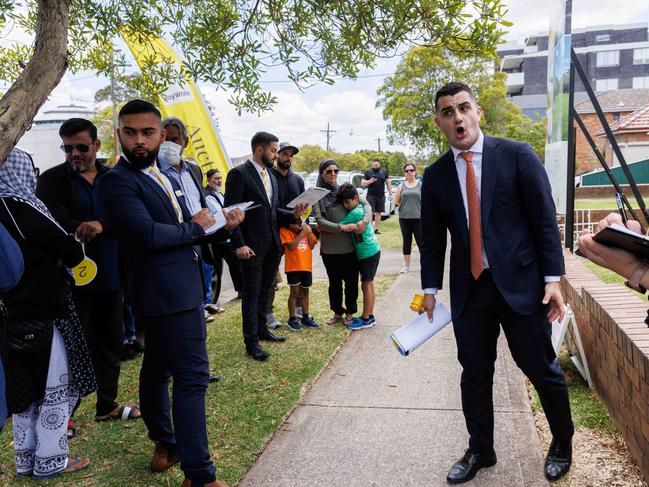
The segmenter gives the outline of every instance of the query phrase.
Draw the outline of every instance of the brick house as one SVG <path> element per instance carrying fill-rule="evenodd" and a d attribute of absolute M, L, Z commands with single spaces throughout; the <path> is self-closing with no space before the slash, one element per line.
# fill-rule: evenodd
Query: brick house
<path fill-rule="evenodd" d="M 643 133 L 638 125 L 649 122 L 649 111 L 630 118 L 633 113 L 646 109 L 649 104 L 649 89 L 626 89 L 605 91 L 596 96 L 609 125 L 617 127 L 618 131 L 614 133 L 620 145 L 624 142 L 630 150 L 627 162 L 631 162 L 642 159 L 634 156 L 639 150 L 644 150 L 643 146 L 645 141 L 649 144 L 649 127 L 645 128 Z M 605 136 L 601 125 L 590 100 L 575 104 L 575 109 L 580 116 L 602 154 L 607 154 L 607 145 L 609 155 L 605 157 L 609 165 L 613 160 L 612 151 Z M 578 126 L 576 132 L 576 173 L 581 174 L 596 169 L 600 169 L 599 162 Z M 626 126 L 633 121 L 633 131 Z M 624 122 L 624 126 L 617 125 L 628 118 L 628 122 Z M 618 165 L 616 159 L 614 165 Z"/>
<path fill-rule="evenodd" d="M 611 130 L 627 163 L 631 163 L 642 160 L 649 159 L 649 103 L 644 107 L 618 119 L 615 123 L 611 125 Z M 603 154 L 606 161 L 610 166 L 617 166 L 619 163 L 616 157 L 603 129 L 596 134 L 597 139 L 604 141 L 604 147 Z"/>

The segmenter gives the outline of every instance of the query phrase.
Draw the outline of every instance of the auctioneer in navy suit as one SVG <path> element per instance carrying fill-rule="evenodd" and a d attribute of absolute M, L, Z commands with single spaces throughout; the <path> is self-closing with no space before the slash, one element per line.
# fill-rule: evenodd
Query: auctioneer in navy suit
<path fill-rule="evenodd" d="M 140 403 L 142 414 L 152 440 L 164 444 L 169 451 L 177 451 L 185 476 L 198 484 L 215 481 L 215 468 L 210 458 L 205 419 L 205 396 L 209 376 L 203 303 L 203 289 L 199 258 L 193 244 L 204 235 L 203 227 L 190 220 L 182 198 L 178 198 L 184 222 L 179 221 L 169 196 L 153 178 L 133 166 L 123 157 L 112 171 L 106 174 L 98 186 L 99 195 L 109 220 L 115 228 L 127 258 L 130 299 L 136 318 L 146 329 L 146 348 L 140 376 Z M 169 379 L 173 375 L 173 426 L 170 415 L 170 404 L 167 390 Z"/>
<path fill-rule="evenodd" d="M 484 136 L 476 144 L 483 140 L 480 191 L 480 210 L 483 247 L 489 265 L 475 281 L 470 270 L 469 237 L 466 212 L 456 165 L 457 159 L 453 151 L 449 151 L 425 170 L 422 188 L 422 218 L 421 275 L 423 288 L 442 288 L 447 232 L 451 235 L 450 288 L 451 306 L 459 360 L 463 368 L 461 383 L 463 409 L 470 437 L 469 446 L 474 451 L 493 451 L 493 434 L 494 424 L 492 390 L 497 337 L 502 326 L 514 359 L 538 391 L 554 437 L 560 441 L 569 443 L 573 430 L 565 380 L 557 362 L 550 339 L 551 330 L 542 300 L 544 293 L 544 276 L 560 276 L 565 273 L 555 208 L 547 175 L 542 164 L 527 144 Z"/>

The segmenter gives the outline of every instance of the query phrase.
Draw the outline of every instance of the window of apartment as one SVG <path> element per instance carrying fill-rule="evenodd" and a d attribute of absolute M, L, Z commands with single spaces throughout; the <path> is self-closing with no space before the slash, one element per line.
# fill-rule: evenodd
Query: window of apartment
<path fill-rule="evenodd" d="M 601 92 L 609 90 L 614 90 L 618 89 L 618 78 L 609 78 L 607 79 L 597 79 L 596 82 L 595 92 Z"/>
<path fill-rule="evenodd" d="M 633 77 L 632 84 L 632 88 L 635 89 L 645 88 L 649 88 L 649 76 L 644 76 L 640 77 Z"/>
<path fill-rule="evenodd" d="M 644 64 L 649 64 L 649 48 L 639 48 L 633 50 L 633 65 Z"/>
<path fill-rule="evenodd" d="M 597 52 L 596 62 L 596 66 L 599 67 L 615 66 L 619 65 L 619 51 L 605 51 L 601 52 Z"/>
<path fill-rule="evenodd" d="M 610 40 L 610 34 L 597 34 L 596 37 L 595 42 L 609 42 Z"/>

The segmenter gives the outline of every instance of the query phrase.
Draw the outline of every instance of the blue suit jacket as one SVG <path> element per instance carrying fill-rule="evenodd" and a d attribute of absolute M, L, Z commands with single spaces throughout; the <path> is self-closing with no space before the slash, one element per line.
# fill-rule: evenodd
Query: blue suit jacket
<path fill-rule="evenodd" d="M 485 136 L 482 159 L 481 200 L 481 227 L 483 241 L 494 282 L 509 306 L 520 314 L 530 315 L 539 309 L 544 291 L 544 276 L 560 276 L 564 274 L 564 262 L 550 185 L 545 169 L 528 144 Z M 450 150 L 425 170 L 422 188 L 422 216 L 421 275 L 423 288 L 442 288 L 444 264 L 448 230 L 451 236 L 450 294 L 453 318 L 459 317 L 464 307 L 471 278 L 470 268 L 468 225 L 452 150 Z"/>
<path fill-rule="evenodd" d="M 98 193 L 108 219 L 115 229 L 127 259 L 130 302 L 137 317 L 147 317 L 179 312 L 199 307 L 203 300 L 203 290 L 199 258 L 192 244 L 204 235 L 203 227 L 191 221 L 179 223 L 169 197 L 154 180 L 122 159 L 103 177 L 98 187 Z"/>

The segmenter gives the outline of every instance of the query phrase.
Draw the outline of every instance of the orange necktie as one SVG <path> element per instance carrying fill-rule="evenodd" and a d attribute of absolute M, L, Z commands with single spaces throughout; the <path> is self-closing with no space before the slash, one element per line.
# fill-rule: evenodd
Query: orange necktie
<path fill-rule="evenodd" d="M 466 162 L 467 169 L 466 172 L 466 189 L 469 220 L 469 237 L 471 273 L 476 281 L 484 270 L 482 259 L 482 241 L 481 232 L 480 209 L 475 172 L 472 162 L 473 156 L 473 152 L 467 151 L 459 154 Z"/>

